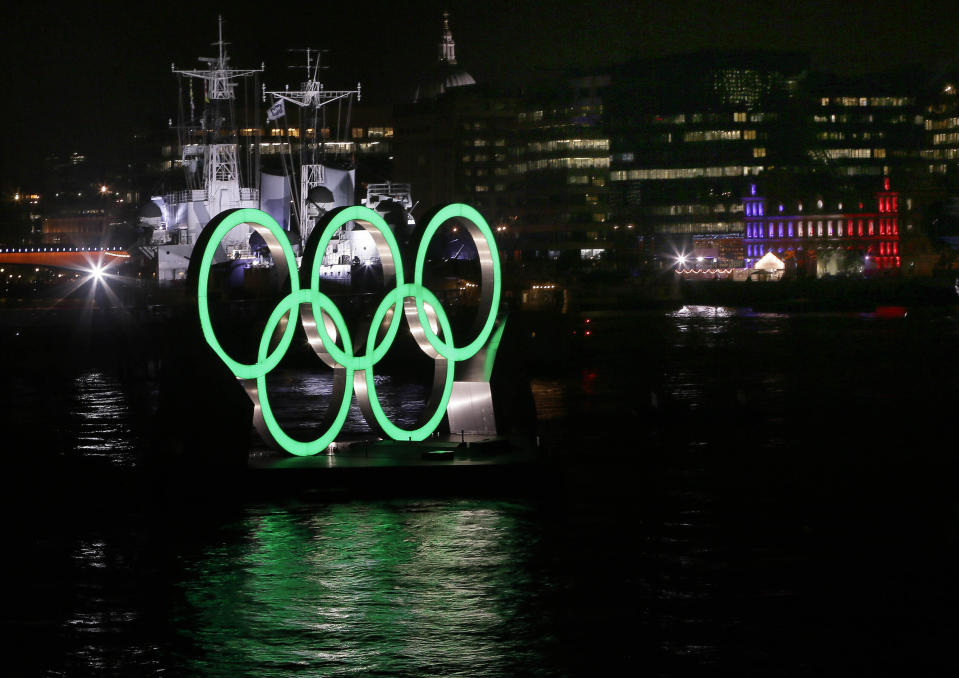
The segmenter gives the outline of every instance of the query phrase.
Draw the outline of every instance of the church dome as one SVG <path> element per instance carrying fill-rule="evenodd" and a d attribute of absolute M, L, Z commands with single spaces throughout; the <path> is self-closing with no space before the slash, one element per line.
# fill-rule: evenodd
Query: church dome
<path fill-rule="evenodd" d="M 477 84 L 472 76 L 456 63 L 455 46 L 449 26 L 448 13 L 444 12 L 443 17 L 443 35 L 438 47 L 438 60 L 416 88 L 412 102 L 416 103 L 436 98 L 445 93 L 448 89 Z"/>
<path fill-rule="evenodd" d="M 473 77 L 463 69 L 453 65 L 440 63 L 423 79 L 414 92 L 413 103 L 434 99 L 440 96 L 450 89 L 463 86 L 474 85 L 475 81 Z"/>

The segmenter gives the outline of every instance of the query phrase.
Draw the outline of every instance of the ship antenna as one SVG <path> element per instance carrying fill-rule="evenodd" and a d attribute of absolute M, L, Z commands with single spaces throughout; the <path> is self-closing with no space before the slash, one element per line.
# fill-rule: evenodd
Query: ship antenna
<path fill-rule="evenodd" d="M 224 51 L 223 30 L 222 32 L 223 24 L 223 19 L 222 14 L 218 16 L 218 39 L 217 44 L 219 48 L 219 61 L 222 67 L 224 56 Z"/>
<path fill-rule="evenodd" d="M 300 147 L 301 159 L 301 172 L 299 192 L 291 177 L 291 194 L 294 199 L 294 213 L 300 226 L 301 242 L 305 242 L 312 227 L 312 223 L 306 223 L 306 199 L 311 187 L 322 184 L 323 166 L 316 162 L 315 154 L 319 151 L 320 157 L 325 159 L 325 140 L 321 131 L 325 128 L 325 106 L 338 101 L 341 107 L 344 99 L 351 106 L 353 97 L 359 98 L 360 87 L 358 82 L 356 90 L 326 90 L 324 86 L 318 79 L 319 71 L 324 68 L 321 63 L 322 50 L 306 48 L 287 50 L 291 52 L 306 52 L 306 68 L 307 79 L 300 90 L 290 90 L 288 86 L 285 90 L 268 91 L 263 92 L 272 96 L 273 103 L 291 104 L 312 113 L 314 140 L 310 163 L 303 163 L 303 155 L 307 142 L 303 142 Z M 293 147 L 290 142 L 290 159 L 292 164 Z M 318 123 L 322 114 L 324 124 Z M 302 127 L 303 116 L 301 113 L 300 119 Z"/>

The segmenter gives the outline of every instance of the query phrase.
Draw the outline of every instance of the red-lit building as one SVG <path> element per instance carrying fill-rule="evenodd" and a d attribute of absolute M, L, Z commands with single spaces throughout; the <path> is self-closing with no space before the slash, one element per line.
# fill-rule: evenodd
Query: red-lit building
<path fill-rule="evenodd" d="M 770 200 L 758 194 L 756 185 L 751 183 L 748 195 L 743 198 L 745 229 L 743 242 L 746 268 L 750 267 L 765 254 L 771 251 L 790 265 L 801 271 L 815 272 L 819 276 L 860 270 L 866 271 L 899 269 L 900 265 L 900 209 L 898 192 L 892 190 L 887 176 L 883 180 L 882 189 L 867 199 L 824 199 L 818 197 L 809 202 Z"/>

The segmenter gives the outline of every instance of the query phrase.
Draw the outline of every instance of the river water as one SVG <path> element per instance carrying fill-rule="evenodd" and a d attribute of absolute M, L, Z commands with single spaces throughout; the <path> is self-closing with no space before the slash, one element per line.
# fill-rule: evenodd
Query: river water
<path fill-rule="evenodd" d="M 6 664 L 39 675 L 384 675 L 388 676 L 679 675 L 955 674 L 959 664 L 953 648 L 959 631 L 959 480 L 955 423 L 959 402 L 959 309 L 933 309 L 907 313 L 766 315 L 719 307 L 688 307 L 676 312 L 595 315 L 574 353 L 558 363 L 528 362 L 546 468 L 525 487 L 306 493 L 252 496 L 213 492 L 208 501 L 171 492 L 144 477 L 143 452 L 156 432 L 156 388 L 149 366 L 132 375 L 108 356 L 60 361 L 24 352 L 5 371 L 2 424 L 17 446 L 4 452 L 17 462 L 6 476 L 8 525 L 4 561 Z M 290 373 L 276 383 L 293 394 L 322 395 L 328 383 Z M 398 401 L 423 399 L 422 386 L 383 383 Z M 364 426 L 356 411 L 351 426 Z"/>

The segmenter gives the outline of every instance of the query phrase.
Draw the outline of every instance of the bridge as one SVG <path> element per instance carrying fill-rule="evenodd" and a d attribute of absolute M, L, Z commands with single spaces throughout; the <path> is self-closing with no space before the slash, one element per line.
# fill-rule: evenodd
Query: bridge
<path fill-rule="evenodd" d="M 0 249 L 0 264 L 40 266 L 78 270 L 103 270 L 120 265 L 130 259 L 130 254 L 123 249 L 102 247 L 96 248 L 56 247 L 32 247 Z"/>

